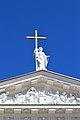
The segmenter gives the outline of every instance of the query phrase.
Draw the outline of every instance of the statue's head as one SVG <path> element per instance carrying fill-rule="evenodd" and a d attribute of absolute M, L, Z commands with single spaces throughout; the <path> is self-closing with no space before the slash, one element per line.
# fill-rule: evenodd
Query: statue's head
<path fill-rule="evenodd" d="M 9 91 L 8 92 L 7 90 L 6 95 L 9 95 Z"/>
<path fill-rule="evenodd" d="M 43 48 L 41 47 L 39 47 L 39 51 L 43 51 Z"/>
<path fill-rule="evenodd" d="M 56 91 L 56 94 L 59 95 L 59 91 Z"/>

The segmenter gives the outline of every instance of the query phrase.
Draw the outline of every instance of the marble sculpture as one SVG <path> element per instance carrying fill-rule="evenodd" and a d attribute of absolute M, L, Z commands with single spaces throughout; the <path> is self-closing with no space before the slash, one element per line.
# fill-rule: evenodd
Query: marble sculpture
<path fill-rule="evenodd" d="M 24 94 L 20 93 L 16 94 L 12 97 L 10 96 L 8 91 L 5 93 L 1 93 L 0 96 L 0 104 L 80 104 L 80 97 L 75 96 L 71 94 L 67 94 L 66 92 L 63 92 L 61 95 L 59 91 L 55 91 L 57 92 L 54 94 L 50 92 L 49 91 L 46 95 L 45 91 L 41 92 L 43 91 L 38 91 L 33 87 L 32 87 Z"/>

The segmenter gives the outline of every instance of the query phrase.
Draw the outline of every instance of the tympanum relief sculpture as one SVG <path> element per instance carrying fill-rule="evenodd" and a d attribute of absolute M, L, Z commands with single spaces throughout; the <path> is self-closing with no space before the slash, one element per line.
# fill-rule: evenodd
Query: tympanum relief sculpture
<path fill-rule="evenodd" d="M 75 96 L 72 94 L 71 93 L 69 94 L 65 92 L 61 93 L 59 91 L 55 91 L 57 92 L 53 94 L 52 92 L 47 92 L 46 94 L 46 91 L 38 91 L 33 87 L 31 87 L 28 91 L 27 90 L 25 94 L 20 93 L 16 94 L 12 97 L 11 98 L 8 91 L 5 93 L 1 93 L 0 96 L 0 104 L 80 104 L 80 97 Z"/>

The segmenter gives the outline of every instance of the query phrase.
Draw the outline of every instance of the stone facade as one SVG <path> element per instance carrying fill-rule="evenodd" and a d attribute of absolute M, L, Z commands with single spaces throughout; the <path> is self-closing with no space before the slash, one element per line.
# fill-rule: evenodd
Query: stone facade
<path fill-rule="evenodd" d="M 35 106 L 31 107 L 33 106 L 29 106 L 29 109 L 27 106 L 27 108 L 23 106 L 18 107 L 20 106 L 15 107 L 17 106 L 15 106 L 11 108 L 8 108 L 9 106 L 6 106 L 7 108 L 1 109 L 0 110 L 0 120 L 36 120 L 34 119 L 39 120 L 80 120 L 80 109 L 76 107 L 75 109 L 75 106 L 71 106 L 71 108 L 67 106 L 65 106 L 61 108 L 60 106 L 52 106 L 55 107 L 50 109 L 50 107 L 53 107 L 51 106 L 42 106 L 45 108 L 41 108 L 41 106 L 37 106 L 37 109 Z M 19 108 L 22 107 L 21 109 Z"/>
<path fill-rule="evenodd" d="M 1 81 L 0 86 L 0 120 L 80 120 L 80 81 L 77 79 L 49 71 L 48 71 L 43 70 L 39 71 L 27 74 L 13 78 L 7 80 Z"/>

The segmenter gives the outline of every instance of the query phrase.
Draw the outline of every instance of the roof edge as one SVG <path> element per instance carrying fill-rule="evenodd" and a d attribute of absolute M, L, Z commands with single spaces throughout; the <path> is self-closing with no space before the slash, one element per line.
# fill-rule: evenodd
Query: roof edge
<path fill-rule="evenodd" d="M 27 73 L 17 76 L 12 77 L 7 79 L 1 80 L 0 79 L 0 83 L 14 79 L 26 76 L 27 75 L 33 74 L 37 73 L 44 72 L 51 74 L 57 75 L 63 77 L 73 80 L 75 80 L 79 81 L 80 79 L 79 79 L 65 75 L 58 73 L 46 70 L 38 70 L 40 71 L 35 71 Z"/>

